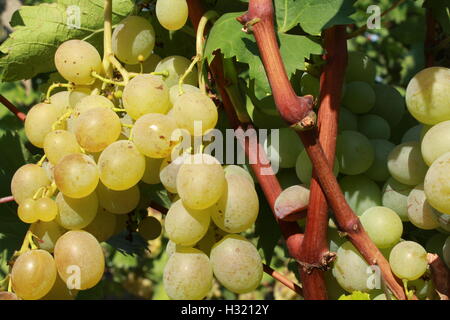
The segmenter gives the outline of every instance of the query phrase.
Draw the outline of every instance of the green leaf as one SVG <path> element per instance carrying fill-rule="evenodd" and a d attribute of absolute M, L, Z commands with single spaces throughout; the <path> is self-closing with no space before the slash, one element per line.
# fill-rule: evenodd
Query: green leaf
<path fill-rule="evenodd" d="M 134 232 L 130 235 L 128 231 L 126 230 L 116 235 L 115 235 L 107 240 L 106 243 L 118 250 L 121 254 L 126 255 L 142 255 L 146 249 L 148 244 L 142 237 L 139 233 Z"/>
<path fill-rule="evenodd" d="M 171 201 L 169 197 L 169 195 L 167 191 L 162 184 L 149 185 L 144 183 L 139 184 L 139 185 L 141 193 L 141 199 L 145 199 L 145 200 L 147 204 L 150 202 L 155 202 L 167 209 L 169 208 L 172 202 Z"/>
<path fill-rule="evenodd" d="M 0 81 L 12 81 L 31 78 L 40 73 L 55 71 L 53 56 L 58 46 L 63 42 L 70 39 L 85 39 L 90 42 L 101 51 L 101 46 L 103 22 L 103 0 L 59 0 L 55 3 L 30 6 L 24 6 L 14 14 L 11 21 L 14 31 L 10 36 L 0 47 L 0 51 L 3 55 L 0 59 Z M 133 0 L 114 0 L 113 5 L 113 24 L 118 22 L 131 12 L 134 7 Z M 78 6 L 80 10 L 80 28 L 71 28 L 67 10 L 69 6 Z"/>
<path fill-rule="evenodd" d="M 440 24 L 447 35 L 450 35 L 450 0 L 428 0 L 425 5 L 427 7 L 432 9 L 432 13 L 435 18 L 439 23 Z"/>
<path fill-rule="evenodd" d="M 347 295 L 343 295 L 337 300 L 370 300 L 370 297 L 368 293 L 364 293 L 359 291 L 355 291 L 351 293 L 353 294 Z"/>

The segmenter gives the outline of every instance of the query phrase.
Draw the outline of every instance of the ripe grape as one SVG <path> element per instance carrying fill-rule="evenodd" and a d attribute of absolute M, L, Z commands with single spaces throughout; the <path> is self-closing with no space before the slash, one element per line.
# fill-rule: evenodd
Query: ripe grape
<path fill-rule="evenodd" d="M 420 184 L 413 189 L 408 196 L 407 202 L 408 214 L 409 221 L 418 228 L 426 230 L 430 230 L 439 227 L 439 224 L 433 209 L 428 203 L 426 197 L 423 184 Z"/>
<path fill-rule="evenodd" d="M 210 223 L 211 213 L 211 209 L 198 210 L 187 207 L 181 200 L 178 200 L 172 204 L 165 218 L 165 228 L 168 238 L 177 244 L 184 246 L 191 246 L 198 242 L 206 233 Z"/>
<path fill-rule="evenodd" d="M 216 226 L 229 233 L 240 233 L 250 228 L 255 222 L 257 218 L 259 210 L 259 202 L 257 194 L 253 184 L 245 177 L 238 175 L 227 175 L 226 180 L 227 184 L 224 193 L 218 201 L 212 208 L 212 212 L 211 216 Z"/>
<path fill-rule="evenodd" d="M 67 283 L 71 285 L 74 289 L 85 290 L 93 287 L 100 281 L 103 275 L 105 264 L 103 251 L 100 245 L 94 236 L 87 232 L 80 230 L 69 231 L 59 238 L 55 246 L 54 255 L 59 276 Z"/>
<path fill-rule="evenodd" d="M 377 206 L 381 206 L 381 194 L 380 189 L 376 183 L 370 179 L 362 175 L 357 175 L 355 176 L 346 176 L 339 180 L 340 186 L 347 202 L 357 215 L 361 215 L 368 209 Z"/>
<path fill-rule="evenodd" d="M 211 250 L 210 258 L 213 269 L 214 275 L 219 282 L 230 291 L 241 294 L 253 291 L 259 286 L 263 275 L 262 262 L 256 247 L 249 241 L 240 235 L 231 234 L 226 236 L 221 240 L 215 244 Z"/>
<path fill-rule="evenodd" d="M 169 91 L 170 99 L 171 104 L 174 105 L 176 101 L 182 94 L 180 94 L 179 89 L 179 85 L 177 84 L 173 86 L 171 86 Z M 190 92 L 201 92 L 201 91 L 198 87 L 191 85 L 187 84 L 183 84 L 182 86 L 183 90 L 183 94 Z"/>
<path fill-rule="evenodd" d="M 145 157 L 141 154 L 136 146 L 132 141 L 126 140 L 119 140 L 108 146 L 101 154 L 98 160 L 98 166 L 100 174 L 100 180 L 105 186 L 113 190 L 120 191 L 129 189 L 138 183 L 143 176 L 145 169 Z"/>
<path fill-rule="evenodd" d="M 176 182 L 177 177 L 179 170 L 185 161 L 190 155 L 186 153 L 178 157 L 172 161 L 172 156 L 169 156 L 162 161 L 160 169 L 159 176 L 161 182 L 168 191 L 172 193 L 177 193 Z"/>
<path fill-rule="evenodd" d="M 112 101 L 105 97 L 100 95 L 89 95 L 84 97 L 77 102 L 74 107 L 74 113 L 75 117 L 78 117 L 83 113 L 89 110 L 95 109 L 99 108 L 110 109 L 114 108 L 114 105 Z"/>
<path fill-rule="evenodd" d="M 352 131 L 342 131 L 337 138 L 336 153 L 336 159 L 338 160 L 339 170 L 342 173 L 350 175 L 355 175 L 366 172 L 372 165 L 374 161 L 375 152 L 373 147 L 369 140 L 363 135 L 358 132 Z"/>
<path fill-rule="evenodd" d="M 94 220 L 82 229 L 88 232 L 96 238 L 98 242 L 102 242 L 108 240 L 114 233 L 116 226 L 116 215 L 109 212 L 103 208 L 98 208 L 97 214 L 95 216 Z"/>
<path fill-rule="evenodd" d="M 358 121 L 356 115 L 355 115 L 350 111 L 344 107 L 340 107 L 339 114 L 339 119 L 338 128 L 339 132 L 348 130 L 353 131 L 357 131 L 358 129 Z"/>
<path fill-rule="evenodd" d="M 375 103 L 375 93 L 371 86 L 368 83 L 360 81 L 353 82 L 347 83 L 345 95 L 343 97 L 342 102 L 345 107 L 352 112 L 356 114 L 361 114 L 369 112 L 373 107 Z"/>
<path fill-rule="evenodd" d="M 370 168 L 364 174 L 375 181 L 381 181 L 379 182 L 386 181 L 390 176 L 390 174 L 387 165 L 388 156 L 393 149 L 396 148 L 394 144 L 386 140 L 380 139 L 374 139 L 369 141 L 373 147 L 375 152 L 374 157 L 374 161 Z"/>
<path fill-rule="evenodd" d="M 176 184 L 178 193 L 184 204 L 185 205 L 193 209 L 205 209 L 211 206 L 218 201 L 226 189 L 226 181 L 224 172 L 219 162 L 212 156 L 205 154 L 197 154 L 186 159 L 188 161 L 182 165 L 178 172 Z"/>
<path fill-rule="evenodd" d="M 387 120 L 391 128 L 396 128 L 405 113 L 405 104 L 404 99 L 397 89 L 388 85 L 382 84 L 374 84 L 373 87 L 376 97 L 375 104 L 371 112 L 372 113 L 378 115 Z"/>
<path fill-rule="evenodd" d="M 176 142 L 172 139 L 173 135 L 177 129 L 176 123 L 173 119 L 166 115 L 154 113 L 147 114 L 139 118 L 136 122 L 133 128 L 133 140 L 140 152 L 144 154 L 145 156 L 153 158 L 164 158 L 169 155 Z"/>
<path fill-rule="evenodd" d="M 55 262 L 52 256 L 47 251 L 38 249 L 36 250 L 30 250 L 21 254 L 14 263 L 11 273 L 11 279 L 12 287 L 16 295 L 25 300 L 36 300 L 41 298 L 47 294 L 52 288 L 57 276 Z"/>
<path fill-rule="evenodd" d="M 406 90 L 406 102 L 409 112 L 420 122 L 432 125 L 443 121 L 450 120 L 450 69 L 443 67 L 431 67 L 418 72 L 410 81 Z"/>
<path fill-rule="evenodd" d="M 296 160 L 295 171 L 296 169 L 296 174 L 300 181 L 306 185 L 309 186 L 311 182 L 312 174 L 312 163 L 306 151 L 306 149 L 303 149 L 300 153 Z M 339 164 L 337 158 L 336 158 L 334 163 L 333 170 L 334 175 L 337 176 L 339 172 Z"/>
<path fill-rule="evenodd" d="M 160 177 L 160 168 L 163 161 L 163 159 L 157 159 L 146 157 L 145 158 L 145 170 L 144 174 L 142 178 L 142 181 L 147 184 L 158 184 L 161 182 Z"/>
<path fill-rule="evenodd" d="M 143 219 L 139 224 L 138 229 L 139 233 L 144 239 L 149 240 L 153 240 L 157 238 L 161 235 L 162 229 L 161 222 L 156 218 L 151 216 Z"/>
<path fill-rule="evenodd" d="M 419 244 L 415 242 L 411 241 L 404 241 L 397 244 L 392 250 L 389 257 L 389 262 L 393 272 L 396 276 L 402 279 L 413 280 L 420 278 L 425 272 L 427 268 L 427 254 L 424 248 Z"/>
<path fill-rule="evenodd" d="M 446 214 L 450 214 L 450 152 L 447 152 L 435 160 L 431 166 L 426 174 L 424 182 L 424 188 L 428 203 L 434 208 L 439 211 Z"/>
<path fill-rule="evenodd" d="M 431 165 L 436 159 L 445 153 L 450 151 L 450 120 L 448 120 L 437 124 L 429 129 L 424 136 L 421 145 L 421 151 L 423 158 L 427 165 Z"/>
<path fill-rule="evenodd" d="M 70 102 L 69 98 L 71 93 L 70 91 L 61 91 L 52 95 L 49 99 L 51 104 L 55 106 L 58 111 L 58 116 L 61 116 L 67 112 L 71 108 L 70 106 Z"/>
<path fill-rule="evenodd" d="M 225 175 L 226 178 L 229 175 L 238 175 L 242 176 L 246 178 L 247 178 L 254 186 L 255 182 L 250 172 L 238 165 L 228 165 L 223 167 Z"/>
<path fill-rule="evenodd" d="M 393 246 L 399 241 L 403 231 L 403 225 L 401 220 L 397 214 L 390 208 L 379 206 L 371 207 L 363 213 L 360 218 L 362 225 L 375 245 L 380 248 L 388 248 Z"/>
<path fill-rule="evenodd" d="M 25 133 L 30 142 L 37 147 L 41 149 L 44 145 L 44 140 L 46 136 L 52 129 L 52 125 L 57 121 L 60 114 L 58 108 L 52 104 L 39 103 L 30 109 L 25 120 Z"/>
<path fill-rule="evenodd" d="M 121 61 L 128 64 L 136 64 L 148 58 L 151 54 L 155 44 L 155 33 L 153 28 L 149 21 L 142 17 L 138 16 L 129 16 L 121 21 L 115 28 L 112 35 L 112 49 L 117 58 Z"/>
<path fill-rule="evenodd" d="M 154 71 L 159 72 L 168 71 L 169 75 L 168 77 L 164 78 L 166 85 L 170 88 L 175 85 L 179 83 L 179 80 L 184 74 L 191 64 L 190 60 L 182 56 L 173 56 L 169 56 L 160 61 Z M 198 76 L 196 67 L 194 67 L 191 73 L 187 75 L 184 81 L 185 84 L 189 84 L 193 86 L 197 86 L 198 82 Z"/>
<path fill-rule="evenodd" d="M 47 222 L 51 221 L 55 219 L 58 213 L 58 207 L 56 203 L 53 199 L 46 197 L 42 197 L 44 198 L 37 199 L 37 200 L 34 205 L 35 214 L 38 219 L 42 221 Z"/>
<path fill-rule="evenodd" d="M 87 42 L 82 40 L 70 40 L 61 44 L 56 51 L 54 61 L 55 59 L 55 64 L 58 71 L 64 79 L 79 85 L 87 85 L 91 84 L 96 80 L 91 75 L 93 71 L 100 73 L 102 69 L 102 63 L 100 55 L 94 46 Z"/>
<path fill-rule="evenodd" d="M 120 191 L 116 191 L 108 188 L 102 183 L 100 182 L 97 187 L 97 193 L 99 204 L 101 207 L 112 213 L 117 214 L 126 214 L 131 212 L 138 206 L 140 198 L 140 193 L 139 188 L 135 185 L 128 189 Z"/>
<path fill-rule="evenodd" d="M 45 170 L 41 167 L 35 164 L 25 164 L 18 169 L 14 174 L 11 183 L 11 191 L 15 201 L 19 204 L 26 200 L 32 198 L 38 189 L 42 187 L 48 186 L 51 182 Z"/>
<path fill-rule="evenodd" d="M 123 91 L 122 101 L 127 114 L 136 120 L 145 114 L 154 113 L 160 113 L 165 114 L 171 107 L 169 95 L 168 84 L 163 81 L 160 77 L 148 74 L 143 74 L 135 77 L 126 85 Z"/>
<path fill-rule="evenodd" d="M 402 221 L 409 221 L 408 214 L 407 204 L 407 200 L 408 196 L 412 189 L 412 187 L 401 183 L 397 181 L 393 178 L 389 178 L 383 188 L 382 193 L 382 205 L 389 208 L 393 210 L 398 214 Z"/>
<path fill-rule="evenodd" d="M 40 219 L 39 218 L 39 217 L 36 213 L 35 207 L 36 203 L 36 201 L 31 198 L 30 198 L 23 201 L 19 204 L 18 211 L 18 216 L 23 222 L 28 223 L 33 223 Z"/>
<path fill-rule="evenodd" d="M 274 209 L 278 216 L 282 216 L 286 213 L 296 211 L 294 210 L 308 206 L 310 193 L 309 189 L 304 186 L 300 185 L 293 185 L 283 190 L 277 198 L 274 205 Z"/>
<path fill-rule="evenodd" d="M 424 178 L 428 168 L 423 160 L 420 149 L 420 143 L 412 141 L 404 143 L 397 146 L 390 152 L 387 163 L 388 169 L 393 178 L 402 183 L 405 184 L 414 186 L 422 182 Z"/>
<path fill-rule="evenodd" d="M 88 156 L 84 154 L 70 154 L 63 157 L 55 167 L 54 170 L 54 174 L 55 182 L 58 188 L 63 194 L 72 198 L 82 198 L 87 196 L 94 191 L 97 186 L 99 179 L 99 171 L 95 162 Z"/>
<path fill-rule="evenodd" d="M 264 142 L 264 148 L 270 160 L 272 167 L 277 168 L 291 168 L 295 167 L 296 161 L 298 156 L 304 149 L 304 147 L 295 131 L 290 128 L 280 128 L 278 131 L 278 136 L 275 140 L 272 133 Z"/>
<path fill-rule="evenodd" d="M 135 64 L 127 64 L 125 67 L 128 72 L 143 73 L 145 74 L 148 73 L 154 72 L 157 65 L 162 59 L 159 55 L 152 53 L 142 64 L 142 70 L 141 67 L 141 63 Z"/>
<path fill-rule="evenodd" d="M 156 3 L 156 15 L 159 22 L 162 26 L 168 30 L 172 30 L 172 31 L 181 29 L 185 24 L 187 20 L 188 16 L 188 8 L 186 0 L 158 0 Z"/>
<path fill-rule="evenodd" d="M 68 99 L 69 99 L 69 104 L 70 108 L 74 109 L 78 103 L 80 101 L 84 98 L 91 95 L 91 89 L 90 87 L 78 86 L 80 87 L 76 87 L 71 91 L 70 91 Z"/>
<path fill-rule="evenodd" d="M 59 193 L 56 198 L 56 202 L 58 206 L 58 214 L 55 221 L 63 228 L 71 230 L 75 230 L 83 228 L 90 224 L 94 219 L 97 213 L 98 205 L 98 199 L 96 193 L 92 193 L 86 197 L 78 199 L 74 199 Z"/>
<path fill-rule="evenodd" d="M 71 132 L 64 130 L 56 130 L 48 133 L 45 138 L 43 148 L 48 160 L 53 164 L 57 164 L 64 156 L 75 153 L 81 153 L 81 149 L 74 134 Z"/>
<path fill-rule="evenodd" d="M 164 288 L 167 294 L 171 299 L 182 300 L 202 300 L 208 293 L 212 286 L 213 274 L 211 264 L 207 256 L 200 250 L 192 248 L 184 248 L 177 246 L 175 252 L 171 255 L 164 269 L 163 280 Z"/>
<path fill-rule="evenodd" d="M 363 134 L 370 139 L 384 139 L 388 140 L 391 135 L 391 129 L 388 122 L 380 116 L 371 114 L 367 114 L 359 117 L 358 120 L 358 131 Z"/>
<path fill-rule="evenodd" d="M 374 81 L 376 73 L 376 69 L 374 63 L 362 52 L 353 51 L 348 53 L 348 62 L 346 72 L 346 82 L 358 81 L 362 81 L 370 83 Z"/>
<path fill-rule="evenodd" d="M 56 242 L 59 238 L 65 231 L 59 224 L 54 221 L 46 222 L 41 221 L 37 221 L 30 226 L 30 230 L 38 239 L 35 244 L 41 249 L 45 250 L 52 253 Z"/>

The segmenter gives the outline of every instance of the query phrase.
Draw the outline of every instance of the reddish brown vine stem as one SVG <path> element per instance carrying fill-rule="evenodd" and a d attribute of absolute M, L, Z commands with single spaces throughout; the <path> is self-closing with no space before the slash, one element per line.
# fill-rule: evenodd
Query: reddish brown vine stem
<path fill-rule="evenodd" d="M 441 300 L 449 300 L 450 296 L 450 272 L 440 257 L 436 254 L 432 254 L 428 253 L 427 256 L 428 263 L 430 266 L 431 273 L 436 292 L 437 292 Z"/>
<path fill-rule="evenodd" d="M 283 275 L 273 269 L 269 266 L 265 264 L 263 264 L 263 270 L 268 274 L 278 281 L 285 285 L 285 286 L 299 294 L 299 295 L 303 296 L 303 292 L 301 288 L 296 284 L 288 279 Z"/>
<path fill-rule="evenodd" d="M 0 95 L 0 103 L 1 103 L 7 108 L 18 118 L 22 121 L 25 121 L 26 116 L 25 113 L 22 112 L 7 99 L 2 95 Z"/>
<path fill-rule="evenodd" d="M 4 197 L 0 198 L 0 204 L 11 202 L 15 201 L 14 200 L 13 196 L 6 196 L 8 197 Z"/>
<path fill-rule="evenodd" d="M 434 66 L 434 56 L 435 52 L 432 50 L 436 44 L 436 27 L 437 23 L 433 16 L 432 8 L 426 8 L 426 33 L 425 38 L 424 49 L 425 61 L 426 67 L 430 67 Z"/>
<path fill-rule="evenodd" d="M 313 164 L 317 178 L 332 210 L 333 210 L 340 228 L 345 233 L 369 264 L 377 264 L 387 286 L 398 299 L 406 299 L 405 294 L 402 287 L 392 273 L 388 262 L 370 239 L 364 230 L 359 220 L 347 203 L 320 144 L 317 137 L 317 129 L 303 131 L 297 130 L 311 121 L 311 105 L 309 98 L 300 98 L 295 95 L 284 68 L 275 34 L 273 18 L 274 12 L 272 1 L 268 0 L 250 0 L 248 12 L 238 20 L 248 28 L 252 29 L 272 90 L 276 104 L 278 110 L 286 122 L 295 127 Z"/>

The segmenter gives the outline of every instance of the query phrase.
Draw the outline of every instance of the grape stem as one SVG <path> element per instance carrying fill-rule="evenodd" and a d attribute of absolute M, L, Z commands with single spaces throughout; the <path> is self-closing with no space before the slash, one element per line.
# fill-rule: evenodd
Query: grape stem
<path fill-rule="evenodd" d="M 112 53 L 113 55 L 112 46 L 112 0 L 104 0 L 104 37 L 103 41 L 104 45 L 103 68 L 107 77 L 112 79 L 112 74 L 111 61 L 109 58 Z"/>
<path fill-rule="evenodd" d="M 54 84 L 50 85 L 47 91 L 46 96 L 45 103 L 50 103 L 50 97 L 52 92 L 57 88 L 64 88 L 73 89 L 74 85 L 71 83 L 52 83 Z"/>
<path fill-rule="evenodd" d="M 45 153 L 37 163 L 38 166 L 42 167 L 43 163 L 46 159 L 47 157 Z"/>
<path fill-rule="evenodd" d="M 0 198 L 0 204 L 6 203 L 14 201 L 14 197 L 12 196 L 6 196 L 8 197 L 4 197 Z"/>
<path fill-rule="evenodd" d="M 439 296 L 441 300 L 449 300 L 450 296 L 450 272 L 440 257 L 436 254 L 427 253 L 427 260 L 430 267 L 432 279 L 435 286 L 435 290 Z"/>
<path fill-rule="evenodd" d="M 271 276 L 276 280 L 283 284 L 288 288 L 295 292 L 301 296 L 303 296 L 303 291 L 301 287 L 300 287 L 295 283 L 286 278 L 285 276 L 273 269 L 269 266 L 263 263 L 263 268 L 264 272 Z"/>
<path fill-rule="evenodd" d="M 19 109 L 6 98 L 2 95 L 0 95 L 0 103 L 1 103 L 9 110 L 19 119 L 24 122 L 26 118 L 26 114 L 20 111 L 19 110 Z"/>
<path fill-rule="evenodd" d="M 120 86 L 124 86 L 127 84 L 123 81 L 121 82 L 112 80 L 101 76 L 101 75 L 94 71 L 91 72 L 92 77 L 96 78 L 103 82 L 105 84 L 110 84 Z"/>
<path fill-rule="evenodd" d="M 388 262 L 368 236 L 358 218 L 347 203 L 327 158 L 318 139 L 318 131 L 315 126 L 314 113 L 311 111 L 313 96 L 297 97 L 288 78 L 280 53 L 274 27 L 274 10 L 272 0 L 250 0 L 247 13 L 237 19 L 245 26 L 256 18 L 260 21 L 250 26 L 254 35 L 273 94 L 276 106 L 282 118 L 296 130 L 304 145 L 312 164 L 321 187 L 336 218 L 340 230 L 347 233 L 347 236 L 370 265 L 377 264 L 388 287 L 398 299 L 406 299 L 405 292 L 391 270 Z"/>

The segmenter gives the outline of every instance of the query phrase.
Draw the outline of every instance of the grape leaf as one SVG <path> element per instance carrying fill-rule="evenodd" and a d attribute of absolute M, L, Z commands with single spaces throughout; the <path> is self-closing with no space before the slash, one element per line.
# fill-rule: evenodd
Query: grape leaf
<path fill-rule="evenodd" d="M 59 0 L 50 4 L 45 3 L 33 6 L 24 6 L 13 15 L 11 22 L 14 31 L 10 36 L 0 47 L 0 81 L 12 81 L 31 78 L 40 73 L 55 71 L 53 56 L 59 44 L 70 39 L 84 39 L 90 42 L 101 51 L 101 46 L 103 22 L 103 0 Z M 118 22 L 133 11 L 134 5 L 132 0 L 114 0 L 113 5 L 113 24 Z M 80 27 L 72 27 L 79 21 Z"/>
<path fill-rule="evenodd" d="M 107 243 L 119 251 L 122 255 L 141 255 L 147 247 L 147 241 L 145 241 L 139 233 L 135 232 L 130 235 L 127 229 L 118 234 L 113 236 L 106 241 Z"/>

